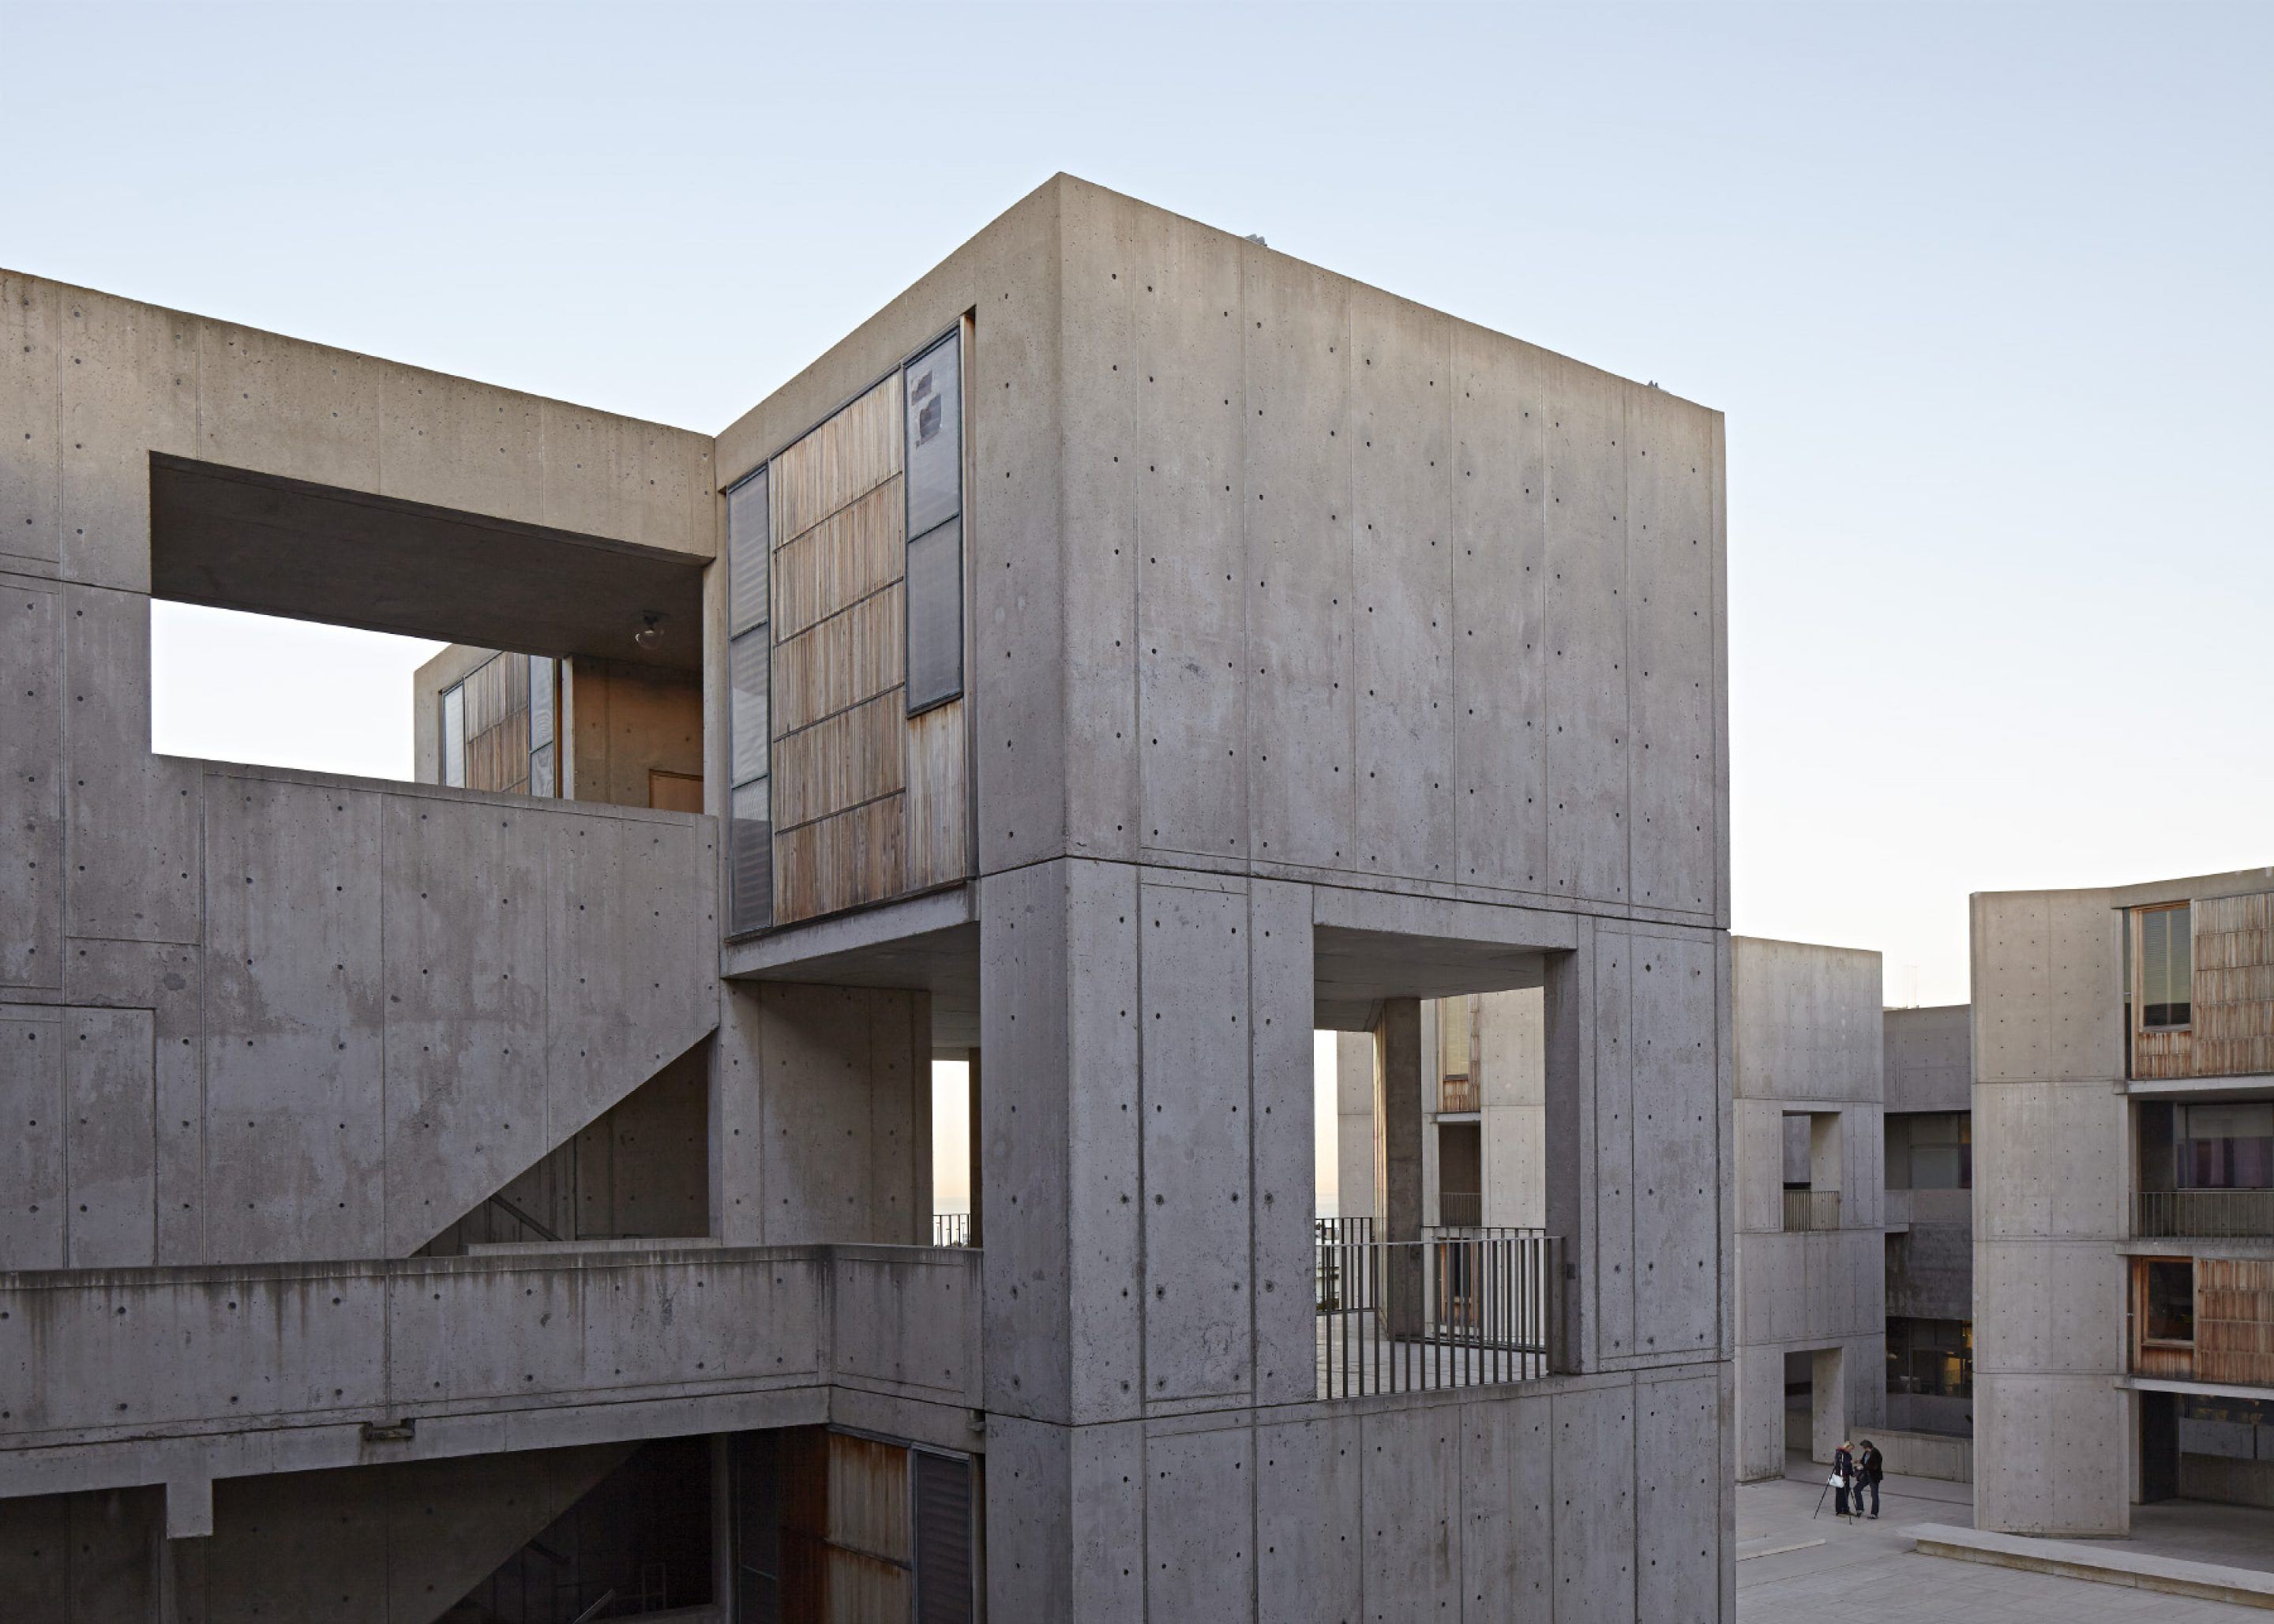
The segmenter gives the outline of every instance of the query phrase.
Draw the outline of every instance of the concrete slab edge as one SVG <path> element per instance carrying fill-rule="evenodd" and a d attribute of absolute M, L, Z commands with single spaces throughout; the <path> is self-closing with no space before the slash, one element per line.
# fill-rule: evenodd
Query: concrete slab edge
<path fill-rule="evenodd" d="M 1936 1524 L 1921 1524 L 1909 1530 L 1918 1553 L 2055 1575 L 2086 1581 L 2274 1611 L 2274 1574 L 2154 1556 L 2112 1546 L 2105 1551 L 2069 1542 L 2036 1539 Z"/>

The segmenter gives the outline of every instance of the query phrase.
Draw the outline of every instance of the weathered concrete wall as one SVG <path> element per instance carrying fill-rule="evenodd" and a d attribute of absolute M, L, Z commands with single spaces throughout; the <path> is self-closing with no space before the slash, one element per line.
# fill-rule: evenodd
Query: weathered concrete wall
<path fill-rule="evenodd" d="M 1070 177 L 1047 183 L 719 438 L 722 483 L 743 474 L 970 310 L 971 554 L 981 873 L 1064 854 L 1372 884 L 1427 883 L 1480 898 L 1548 897 L 1683 921 L 1726 924 L 1722 429 L 1720 414 L 1476 327 Z"/>
<path fill-rule="evenodd" d="M 617 1248 L 505 1247 L 471 1257 L 238 1268 L 59 1272 L 0 1275 L 0 1447 L 12 1451 L 11 1494 L 230 1477 L 390 1458 L 419 1458 L 706 1430 L 705 1408 L 809 1393 L 825 1406 L 832 1386 L 964 1411 L 980 1401 L 979 1253 L 962 1248 L 746 1248 L 624 1244 Z M 373 1453 L 360 1427 L 416 1421 L 416 1438 Z"/>
<path fill-rule="evenodd" d="M 2114 1244 L 2127 1233 L 2130 1164 L 2122 1073 L 2120 917 L 2108 891 L 1977 893 L 1971 906 L 1976 1350 L 1977 1523 L 1991 1531 L 2071 1536 L 2123 1534 L 2128 1528 L 2132 1418 L 2127 1395 L 2112 1383 L 2125 1365 L 2125 1268 Z"/>
<path fill-rule="evenodd" d="M 149 456 L 153 452 L 711 558 L 717 530 L 708 437 L 0 270 L 0 413 L 8 422 L 0 460 L 0 570 L 140 592 L 148 591 Z"/>
<path fill-rule="evenodd" d="M 1883 1011 L 1885 1109 L 1889 1112 L 1962 1111 L 1970 1109 L 1973 1071 L 1970 1041 L 1972 1010 L 1969 1004 L 1908 1009 L 1887 1009 Z"/>
<path fill-rule="evenodd" d="M 1309 1026 L 1320 887 L 1102 863 L 1048 863 L 983 882 L 983 1017 L 988 1067 L 982 1169 L 989 1221 L 990 1582 L 997 1611 L 1036 1616 L 1247 1617 L 1251 1583 L 1278 1617 L 1334 1616 L 1365 1595 L 1450 1594 L 1468 1561 L 1517 1564 L 1524 1583 L 1586 1579 L 1608 1617 L 1712 1616 L 1724 1551 L 1722 1422 L 1727 1402 L 1721 1246 L 1720 962 L 1711 933 L 1574 924 L 1571 916 L 1473 909 L 1561 950 L 1550 984 L 1551 1109 L 1589 1124 L 1585 1162 L 1570 1158 L 1548 1203 L 1580 1263 L 1566 1304 L 1573 1368 L 1603 1376 L 1522 1412 L 1562 1432 L 1555 1503 L 1511 1495 L 1494 1465 L 1464 1457 L 1457 1414 L 1498 1440 L 1512 1396 L 1439 1410 L 1410 1399 L 1316 1403 L 1307 1250 Z M 1326 912 L 1339 923 L 1370 906 L 1345 891 Z M 1477 1536 L 1466 1552 L 1442 1534 L 1447 1520 Z M 1579 1507 L 1611 1535 L 1583 1541 Z"/>
<path fill-rule="evenodd" d="M 1781 1476 L 1786 1465 L 1784 1363 L 1787 1353 L 1837 1350 L 1838 1360 L 1817 1359 L 1819 1386 L 1836 1367 L 1839 1391 L 1816 1394 L 1841 1430 L 1877 1424 L 1883 1413 L 1886 1316 L 1882 1223 L 1880 957 L 1877 952 L 1741 937 L 1734 939 L 1737 1321 L 1737 1471 L 1746 1480 Z M 1797 1168 L 1815 1189 L 1838 1191 L 1837 1229 L 1786 1231 L 1783 1186 L 1795 1174 L 1788 1128 L 1796 1119 L 1808 1124 Z"/>
<path fill-rule="evenodd" d="M 1204 1620 L 1436 1618 L 1492 1615 L 1678 1620 L 1736 1616 L 1714 1570 L 1731 1572 L 1718 1465 L 1725 1387 L 1715 1366 L 1553 1380 L 1532 1390 L 1488 1389 L 1413 1399 L 1067 1428 L 1002 1418 L 990 1423 L 989 1571 L 997 1617 L 1006 1592 L 1035 1601 L 1034 1617 Z M 1070 1506 L 1072 1521 L 1041 1514 Z"/>

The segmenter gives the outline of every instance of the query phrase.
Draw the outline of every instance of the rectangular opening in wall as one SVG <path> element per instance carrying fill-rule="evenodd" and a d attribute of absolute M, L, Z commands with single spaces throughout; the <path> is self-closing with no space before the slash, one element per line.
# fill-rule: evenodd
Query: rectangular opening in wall
<path fill-rule="evenodd" d="M 284 479 L 188 459 L 153 455 L 151 462 L 151 746 L 161 754 L 518 793 L 646 805 L 646 766 L 701 775 L 701 560 L 598 538 Z"/>

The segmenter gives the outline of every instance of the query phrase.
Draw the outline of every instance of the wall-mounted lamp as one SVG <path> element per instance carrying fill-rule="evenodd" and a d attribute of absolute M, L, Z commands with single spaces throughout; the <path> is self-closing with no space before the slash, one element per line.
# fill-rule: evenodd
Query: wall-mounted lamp
<path fill-rule="evenodd" d="M 664 617 L 657 612 L 644 612 L 644 627 L 634 635 L 634 643 L 643 650 L 652 650 L 660 643 L 659 622 Z"/>

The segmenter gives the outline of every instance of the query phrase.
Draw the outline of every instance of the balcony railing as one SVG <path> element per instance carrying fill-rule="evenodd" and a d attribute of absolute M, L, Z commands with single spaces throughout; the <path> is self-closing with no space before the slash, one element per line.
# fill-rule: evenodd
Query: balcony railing
<path fill-rule="evenodd" d="M 960 1247 L 969 1245 L 969 1214 L 966 1213 L 935 1213 L 932 1216 L 931 1244 L 941 1247 Z"/>
<path fill-rule="evenodd" d="M 1841 1226 L 1841 1198 L 1838 1191 L 1797 1190 L 1788 1189 L 1783 1192 L 1783 1230 L 1787 1232 L 1837 1230 Z"/>
<path fill-rule="evenodd" d="M 1548 1372 L 1561 1239 L 1534 1231 L 1438 1232 L 1416 1242 L 1330 1239 L 1323 1220 L 1317 1251 L 1318 1394 L 1322 1398 L 1476 1386 L 1537 1379 Z"/>
<path fill-rule="evenodd" d="M 1478 1087 L 1474 1079 L 1465 1076 L 1449 1076 L 1441 1080 L 1439 1114 L 1474 1113 L 1480 1109 Z"/>
<path fill-rule="evenodd" d="M 2186 1190 L 2135 1192 L 2134 1235 L 2142 1238 L 2245 1238 L 2274 1237 L 2274 1190 Z"/>

